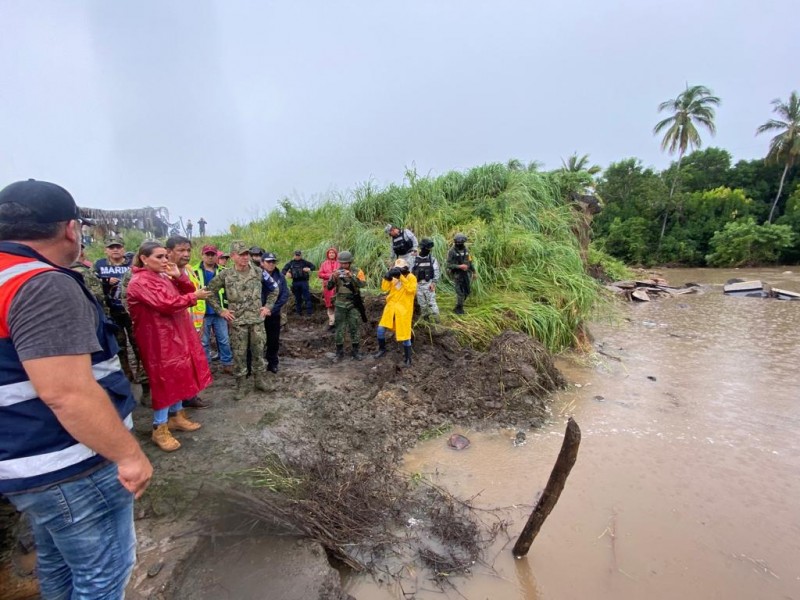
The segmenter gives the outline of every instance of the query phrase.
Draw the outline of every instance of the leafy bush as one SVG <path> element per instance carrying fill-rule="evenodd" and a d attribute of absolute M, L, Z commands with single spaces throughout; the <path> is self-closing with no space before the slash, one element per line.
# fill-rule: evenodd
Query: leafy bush
<path fill-rule="evenodd" d="M 712 251 L 706 258 L 709 265 L 720 267 L 735 267 L 768 264 L 776 262 L 781 252 L 793 245 L 796 236 L 788 225 L 779 225 L 773 224 L 757 225 L 752 217 L 726 224 L 723 230 L 714 234 L 710 243 Z"/>

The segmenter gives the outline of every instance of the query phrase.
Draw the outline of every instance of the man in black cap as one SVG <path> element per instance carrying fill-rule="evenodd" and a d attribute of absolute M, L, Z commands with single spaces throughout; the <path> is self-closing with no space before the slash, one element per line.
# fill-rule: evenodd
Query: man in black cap
<path fill-rule="evenodd" d="M 256 268 L 261 269 L 262 265 L 261 264 L 261 260 L 264 252 L 263 249 L 258 246 L 252 246 L 249 250 L 250 255 L 252 263 Z"/>
<path fill-rule="evenodd" d="M 287 263 L 281 271 L 284 276 L 291 278 L 292 282 L 291 288 L 294 296 L 296 305 L 295 308 L 297 314 L 302 316 L 304 303 L 307 307 L 307 315 L 312 315 L 313 309 L 309 284 L 309 276 L 310 272 L 316 270 L 316 265 L 302 258 L 302 250 L 295 250 L 293 259 Z"/>
<path fill-rule="evenodd" d="M 281 308 L 288 300 L 289 292 L 286 279 L 277 268 L 277 256 L 271 252 L 266 252 L 263 257 L 262 266 L 264 270 L 278 286 L 278 297 L 274 304 L 270 315 L 265 318 L 266 343 L 265 356 L 267 363 L 267 370 L 273 373 L 278 373 L 279 358 L 278 353 L 280 345 L 281 314 Z M 266 301 L 268 291 L 267 286 L 262 285 L 262 304 Z"/>
<path fill-rule="evenodd" d="M 129 362 L 128 349 L 129 344 L 133 351 L 138 363 L 139 353 L 133 337 L 132 324 L 131 318 L 122 301 L 121 295 L 122 287 L 121 282 L 131 267 L 131 260 L 126 256 L 123 239 L 115 236 L 108 239 L 105 245 L 106 258 L 97 260 L 94 266 L 95 273 L 102 283 L 107 305 L 112 319 L 117 326 L 117 339 L 120 350 L 119 355 L 123 370 L 130 381 L 134 381 L 134 375 Z"/>
<path fill-rule="evenodd" d="M 152 467 L 131 432 L 134 400 L 119 362 L 115 337 L 99 303 L 85 286 L 80 275 L 67 268 L 79 256 L 81 214 L 69 192 L 53 183 L 30 180 L 11 184 L 0 192 L 0 307 L 0 424 L 0 492 L 31 519 L 38 553 L 37 571 L 43 598 L 122 598 L 135 561 L 135 535 L 133 521 L 133 500 L 144 492 L 152 475 Z"/>

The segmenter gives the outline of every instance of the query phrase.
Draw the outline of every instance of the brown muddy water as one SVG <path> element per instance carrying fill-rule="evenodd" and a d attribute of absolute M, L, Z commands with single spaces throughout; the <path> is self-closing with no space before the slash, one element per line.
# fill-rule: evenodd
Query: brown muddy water
<path fill-rule="evenodd" d="M 509 535 L 501 534 L 470 578 L 453 578 L 458 590 L 441 591 L 422 575 L 401 589 L 358 577 L 346 581 L 346 590 L 360 600 L 459 598 L 474 600 L 722 598 L 727 599 L 800 599 L 800 302 L 724 297 L 721 286 L 728 278 L 761 279 L 786 290 L 800 291 L 800 270 L 791 274 L 780 270 L 670 270 L 663 274 L 675 286 L 689 281 L 708 285 L 703 294 L 624 306 L 620 324 L 594 324 L 595 346 L 621 360 L 599 355 L 581 364 L 566 358 L 559 365 L 572 385 L 554 399 L 552 422 L 539 431 L 527 432 L 527 443 L 514 447 L 515 429 L 480 433 L 461 430 L 473 444 L 459 453 L 446 447 L 446 436 L 419 444 L 405 459 L 405 470 L 423 475 L 483 508 L 509 507 Z M 561 444 L 566 418 L 572 414 L 584 432 L 578 459 L 560 499 L 525 559 L 513 560 L 510 550 L 539 492 L 543 489 Z"/>

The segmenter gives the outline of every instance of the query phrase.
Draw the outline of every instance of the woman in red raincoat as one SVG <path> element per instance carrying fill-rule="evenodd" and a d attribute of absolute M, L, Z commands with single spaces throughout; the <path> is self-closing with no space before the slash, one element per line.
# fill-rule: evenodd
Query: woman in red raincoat
<path fill-rule="evenodd" d="M 127 289 L 128 306 L 133 323 L 133 331 L 145 370 L 149 378 L 154 412 L 152 440 L 164 451 L 175 451 L 181 446 L 169 430 L 194 431 L 202 426 L 187 418 L 182 406 L 182 399 L 193 397 L 212 382 L 210 371 L 200 342 L 187 309 L 211 294 L 205 289 L 196 290 L 189 278 L 167 259 L 167 251 L 160 242 L 148 241 L 141 245 L 135 257 L 132 277 Z"/>
<path fill-rule="evenodd" d="M 326 285 L 332 274 L 340 269 L 340 265 L 338 261 L 338 251 L 332 247 L 326 251 L 326 259 L 320 266 L 318 273 L 318 277 L 323 281 L 323 296 L 328 315 L 329 329 L 334 328 L 335 314 L 335 310 L 333 300 L 336 292 L 336 288 L 328 289 Z"/>

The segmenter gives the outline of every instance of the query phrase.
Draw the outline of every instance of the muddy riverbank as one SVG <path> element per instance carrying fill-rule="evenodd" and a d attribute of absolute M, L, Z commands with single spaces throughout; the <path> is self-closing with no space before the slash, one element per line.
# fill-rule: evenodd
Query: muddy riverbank
<path fill-rule="evenodd" d="M 310 598 L 309 586 L 318 590 L 321 598 L 345 597 L 336 584 L 340 577 L 328 564 L 326 555 L 307 543 L 266 536 L 251 529 L 251 515 L 238 514 L 220 524 L 218 500 L 217 489 L 240 483 L 243 473 L 278 458 L 289 463 L 319 460 L 342 469 L 393 469 L 416 440 L 447 431 L 454 423 L 481 428 L 512 425 L 527 429 L 541 425 L 549 415 L 547 401 L 550 391 L 565 384 L 546 351 L 527 336 L 509 333 L 499 336 L 487 353 L 461 348 L 445 326 L 417 327 L 413 368 L 403 369 L 401 348 L 389 341 L 390 353 L 379 361 L 368 356 L 375 348 L 372 323 L 364 326 L 365 360 L 334 362 L 332 333 L 327 331 L 322 314 L 311 320 L 292 316 L 283 337 L 284 351 L 279 374 L 268 376 L 269 392 L 249 394 L 242 402 L 232 401 L 232 378 L 220 374 L 204 396 L 214 402 L 213 408 L 193 413 L 204 426 L 198 432 L 179 434 L 183 447 L 177 453 L 163 454 L 149 444 L 149 413 L 141 408 L 135 412 L 135 429 L 157 470 L 151 487 L 137 505 L 137 529 L 140 538 L 138 563 L 128 593 L 133 599 L 157 597 Z M 279 585 L 265 586 L 262 579 L 233 576 L 244 552 L 254 560 L 250 547 L 268 548 L 273 541 L 284 549 L 270 554 L 274 574 L 304 573 L 305 592 L 298 596 L 287 596 Z M 367 567 L 390 564 L 375 560 L 375 545 L 368 540 L 356 551 L 345 549 Z M 386 523 L 406 522 L 410 518 L 401 508 Z M 398 496 L 407 485 L 404 476 L 395 488 Z M 380 305 L 370 306 L 373 320 L 378 318 Z M 208 589 L 217 589 L 211 596 L 196 595 Z M 399 570 L 404 567 L 395 560 L 391 564 Z M 231 588 L 230 596 L 218 595 Z"/>

